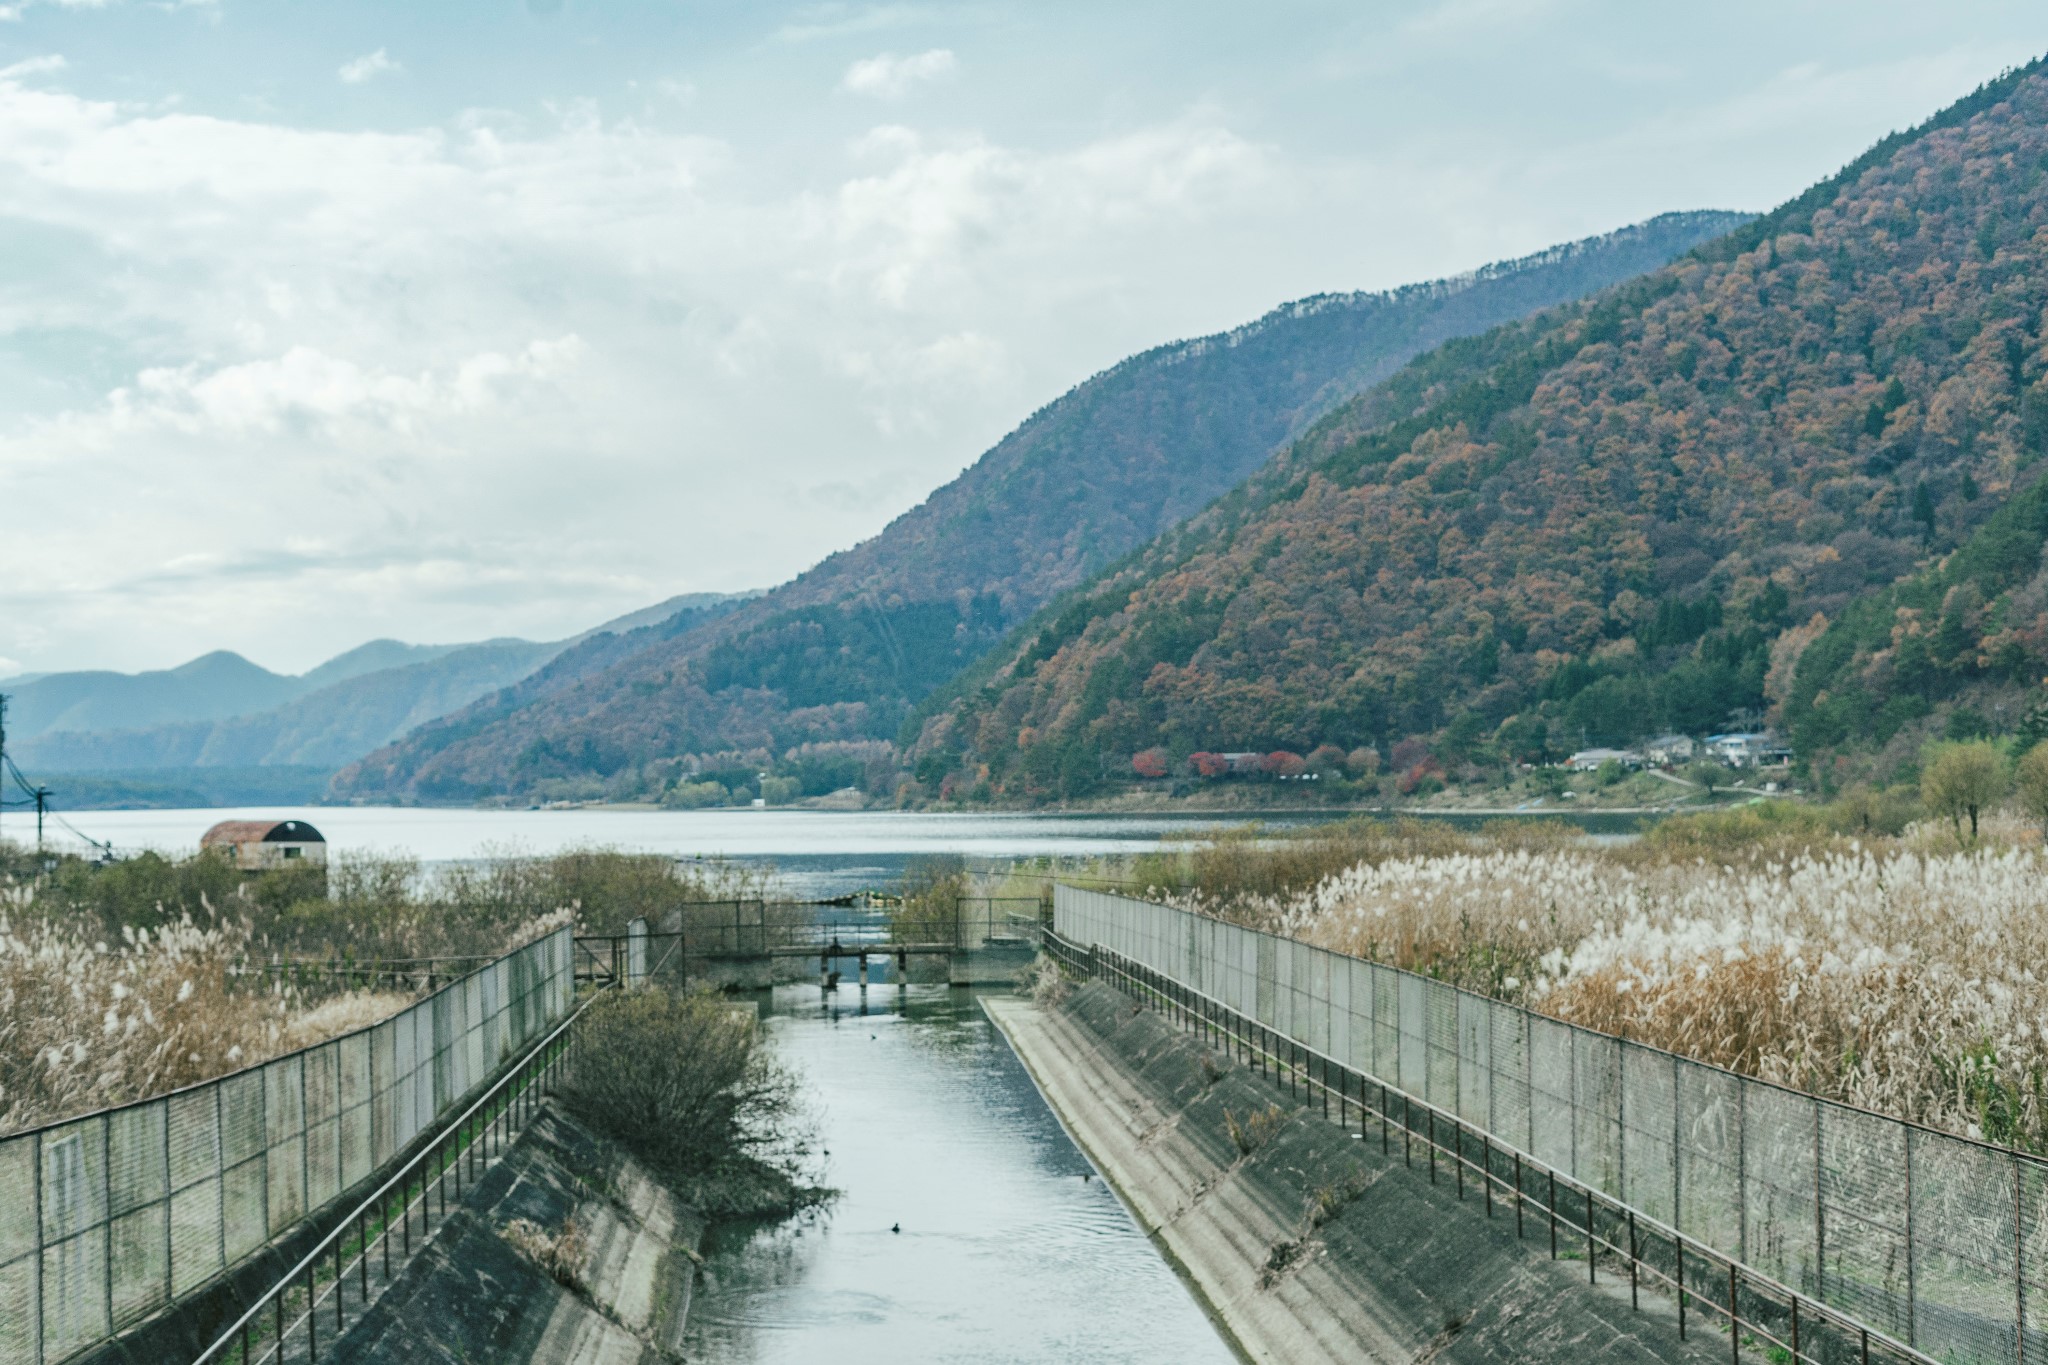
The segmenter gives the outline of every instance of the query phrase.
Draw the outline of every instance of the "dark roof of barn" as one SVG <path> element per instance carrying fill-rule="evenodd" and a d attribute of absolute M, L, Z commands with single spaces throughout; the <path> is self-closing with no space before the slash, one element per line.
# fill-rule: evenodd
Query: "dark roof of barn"
<path fill-rule="evenodd" d="M 271 821 L 220 821 L 203 834 L 200 841 L 202 847 L 221 845 L 233 846 L 253 842 L 325 843 L 324 836 L 308 822 L 294 820 Z"/>

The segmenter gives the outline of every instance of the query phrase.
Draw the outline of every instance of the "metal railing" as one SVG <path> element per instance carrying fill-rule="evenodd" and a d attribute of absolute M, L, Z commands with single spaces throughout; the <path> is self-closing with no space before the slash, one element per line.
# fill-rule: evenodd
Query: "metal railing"
<path fill-rule="evenodd" d="M 619 942 L 643 944 L 636 971 L 630 964 L 622 976 L 600 984 L 575 1010 L 352 1210 L 193 1361 L 193 1365 L 263 1365 L 266 1361 L 319 1360 L 322 1324 L 333 1318 L 332 1344 L 346 1331 L 352 1277 L 355 1283 L 354 1306 L 359 1317 L 404 1268 L 415 1250 L 415 1209 L 422 1248 L 448 1214 L 451 1184 L 456 1203 L 518 1136 L 575 1059 L 576 1026 L 606 989 L 631 989 L 658 978 L 681 949 L 680 936 L 650 962 L 645 952 L 645 920 L 636 920 Z M 401 1246 L 395 1263 L 391 1248 Z"/>
<path fill-rule="evenodd" d="M 375 1025 L 195 1086 L 0 1139 L 0 1365 L 55 1365 L 205 1289 L 367 1180 L 568 1009 L 572 992 L 570 934 L 566 927 L 493 962 Z"/>
<path fill-rule="evenodd" d="M 1326 1056 L 1161 973 L 1100 947 L 1084 947 L 1047 932 L 1045 950 L 1071 975 L 1106 980 L 1208 1044 L 1221 1049 L 1343 1129 L 1371 1142 L 1375 1125 L 1382 1156 L 1391 1157 L 1396 1140 L 1405 1166 L 1426 1162 L 1430 1181 L 1453 1180 L 1462 1202 L 1471 1184 L 1489 1219 L 1513 1214 L 1517 1238 L 1525 1238 L 1532 1215 L 1553 1259 L 1585 1259 L 1588 1283 L 1598 1285 L 1601 1257 L 1606 1257 L 1610 1275 L 1627 1280 L 1632 1308 L 1640 1309 L 1642 1290 L 1663 1291 L 1676 1301 L 1679 1336 L 1685 1340 L 1699 1314 L 1730 1336 L 1730 1359 L 1738 1364 L 1745 1348 L 1785 1365 L 1888 1361 L 1935 1365 L 1931 1358 L 1571 1178 L 1458 1116 Z"/>
<path fill-rule="evenodd" d="M 994 943 L 1028 939 L 1041 921 L 1039 898 L 960 897 L 950 903 L 853 907 L 833 902 L 745 900 L 698 903 L 669 909 L 650 929 L 654 934 L 681 934 L 687 941 L 687 955 L 693 959 L 741 958 L 769 955 L 808 955 L 824 952 L 834 944 L 851 951 L 899 946 L 972 950 Z"/>
<path fill-rule="evenodd" d="M 332 1344 L 345 1332 L 352 1279 L 358 1316 L 402 1270 L 417 1245 L 424 1247 L 449 1210 L 451 1188 L 458 1205 L 463 1196 L 465 1177 L 471 1185 L 523 1129 L 573 1056 L 575 1024 L 598 997 L 593 995 L 358 1205 L 201 1353 L 193 1365 L 260 1365 L 267 1360 L 318 1360 L 323 1323 L 332 1320 Z M 393 1244 L 401 1248 L 394 1266 Z"/>
<path fill-rule="evenodd" d="M 1056 894 L 1056 925 L 1065 938 L 1109 949 L 1244 1014 L 1283 1036 L 1440 1110 L 1744 1267 L 1933 1358 L 1965 1365 L 2048 1363 L 2048 1338 L 2037 1318 L 2048 1276 L 2048 1164 L 2033 1156 L 1830 1101 L 1561 1021 L 1423 976 L 1166 906 L 1062 886 Z"/>

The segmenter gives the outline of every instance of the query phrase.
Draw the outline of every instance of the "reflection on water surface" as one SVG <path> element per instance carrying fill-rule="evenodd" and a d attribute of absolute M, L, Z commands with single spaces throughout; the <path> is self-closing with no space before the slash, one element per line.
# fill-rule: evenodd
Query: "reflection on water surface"
<path fill-rule="evenodd" d="M 1191 1297 L 1068 1138 L 969 991 L 920 986 L 870 990 L 865 1014 L 858 993 L 843 987 L 833 998 L 807 985 L 762 996 L 779 1055 L 805 1076 L 819 1105 L 829 1182 L 845 1192 L 832 1207 L 812 1217 L 768 1228 L 730 1227 L 714 1235 L 691 1315 L 686 1354 L 693 1361 L 776 1362 L 816 1361 L 1139 1362 L 1193 1365 L 1234 1360 Z"/>

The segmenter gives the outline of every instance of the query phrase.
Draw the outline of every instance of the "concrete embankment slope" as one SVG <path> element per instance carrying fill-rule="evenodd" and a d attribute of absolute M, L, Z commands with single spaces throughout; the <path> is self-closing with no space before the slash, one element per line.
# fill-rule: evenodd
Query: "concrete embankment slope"
<path fill-rule="evenodd" d="M 1501 1203 L 1490 1221 L 1476 1189 L 1460 1204 L 1448 1172 L 1432 1187 L 1426 1169 L 1405 1169 L 1397 1140 L 1391 1157 L 1287 1101 L 1284 1093 L 1097 982 L 1049 1010 L 1019 998 L 990 998 L 984 1004 L 1069 1129 L 1246 1355 L 1254 1361 L 1509 1362 L 1525 1363 L 1727 1361 L 1727 1335 L 1695 1327 L 1688 1342 L 1679 1339 L 1674 1305 L 1646 1293 L 1641 1313 L 1631 1311 L 1626 1285 L 1589 1287 L 1584 1260 L 1552 1262 L 1545 1224 L 1530 1220 L 1528 1240 L 1518 1242 L 1512 1209 Z"/>
<path fill-rule="evenodd" d="M 702 1223 L 620 1148 L 592 1135 L 549 1104 L 472 1190 L 424 1250 L 337 1344 L 334 1358 L 358 1365 L 414 1365 L 419 1362 L 570 1365 L 627 1365 L 674 1359 L 688 1305 Z M 558 1235 L 573 1224 L 581 1235 L 560 1277 L 551 1273 L 507 1239 L 506 1228 L 525 1219 L 547 1235 Z"/>

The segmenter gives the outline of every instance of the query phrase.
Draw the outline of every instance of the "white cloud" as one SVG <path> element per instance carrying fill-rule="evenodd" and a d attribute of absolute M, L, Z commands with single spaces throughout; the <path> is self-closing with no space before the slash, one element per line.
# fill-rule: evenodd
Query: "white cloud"
<path fill-rule="evenodd" d="M 400 73 L 405 69 L 402 64 L 389 56 L 386 50 L 381 48 L 346 62 L 338 68 L 337 75 L 346 84 L 362 84 L 381 76 Z"/>
<path fill-rule="evenodd" d="M 514 355 L 483 352 L 444 369 L 407 375 L 371 368 L 303 346 L 293 346 L 278 357 L 205 370 L 194 364 L 143 369 L 133 386 L 113 390 L 100 417 L 111 433 L 131 434 L 163 429 L 195 435 L 271 434 L 316 424 L 332 430 L 348 424 L 410 434 L 422 418 L 475 415 L 497 405 L 504 391 L 523 382 L 548 382 L 568 372 L 588 349 L 574 334 L 550 341 L 534 341 Z"/>
<path fill-rule="evenodd" d="M 854 62 L 844 74 L 840 87 L 844 92 L 891 100 L 901 98 L 915 85 L 950 77 L 957 68 L 955 56 L 949 49 L 934 49 L 904 57 L 886 53 Z"/>
<path fill-rule="evenodd" d="M 67 63 L 63 55 L 49 54 L 26 59 L 0 68 L 0 81 L 16 81 L 37 75 L 52 74 L 66 69 Z"/>
<path fill-rule="evenodd" d="M 0 303 L 8 318 L 79 330 L 127 361 L 124 378 L 58 399 L 0 416 L 0 495 L 11 529 L 0 541 L 0 651 L 32 667 L 166 663 L 218 645 L 294 668 L 380 633 L 431 639 L 566 634 L 618 609 L 687 588 L 742 588 L 770 582 L 878 529 L 1060 387 L 1186 324 L 1168 317 L 1234 322 L 1275 294 L 1266 282 L 1225 300 L 1180 287 L 1211 268 L 1195 225 L 1262 220 L 1301 201 L 1302 187 L 1276 153 L 1199 117 L 1062 148 L 1032 151 L 985 138 L 878 129 L 812 181 L 770 191 L 724 142 L 604 118 L 589 104 L 564 105 L 551 125 L 486 115 L 407 132 L 331 132 L 100 102 L 0 77 L 0 233 L 34 230 L 63 245 Z M 1139 277 L 1158 280 L 1157 300 L 1130 293 Z"/>

